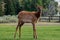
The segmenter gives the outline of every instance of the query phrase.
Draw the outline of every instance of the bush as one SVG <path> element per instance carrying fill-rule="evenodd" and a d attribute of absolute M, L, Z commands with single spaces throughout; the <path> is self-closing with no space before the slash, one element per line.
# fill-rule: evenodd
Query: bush
<path fill-rule="evenodd" d="M 16 16 L 14 15 L 10 16 L 12 15 L 5 16 L 7 15 L 0 17 L 0 23 L 16 23 L 18 21 L 17 14 Z"/>

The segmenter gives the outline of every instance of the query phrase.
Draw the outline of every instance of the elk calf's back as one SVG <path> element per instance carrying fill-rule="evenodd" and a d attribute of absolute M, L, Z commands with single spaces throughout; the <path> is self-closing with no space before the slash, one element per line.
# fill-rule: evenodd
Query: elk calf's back
<path fill-rule="evenodd" d="M 20 13 L 18 17 L 20 21 L 20 22 L 29 23 L 36 22 L 37 19 L 34 12 L 20 12 Z"/>

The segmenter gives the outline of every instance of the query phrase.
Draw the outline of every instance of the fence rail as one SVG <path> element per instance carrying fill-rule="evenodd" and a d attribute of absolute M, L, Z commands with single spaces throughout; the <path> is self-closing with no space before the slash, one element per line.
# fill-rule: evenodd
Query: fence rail
<path fill-rule="evenodd" d="M 0 17 L 0 23 L 10 23 L 14 22 L 14 23 L 18 22 L 18 20 L 17 16 L 14 15 L 12 16 L 7 15 L 9 16 L 4 16 Z M 39 21 L 44 22 L 60 22 L 60 16 L 50 16 L 46 17 L 40 17 Z"/>

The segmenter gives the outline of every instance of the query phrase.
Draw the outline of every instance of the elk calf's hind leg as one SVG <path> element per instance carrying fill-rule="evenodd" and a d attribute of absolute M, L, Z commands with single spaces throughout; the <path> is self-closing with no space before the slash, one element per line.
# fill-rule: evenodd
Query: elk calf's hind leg
<path fill-rule="evenodd" d="M 16 36 L 16 35 L 18 28 L 19 25 L 17 25 L 16 30 L 14 36 L 14 40 L 15 40 Z"/>
<path fill-rule="evenodd" d="M 21 37 L 21 28 L 24 23 L 21 23 L 19 27 L 19 40 Z"/>

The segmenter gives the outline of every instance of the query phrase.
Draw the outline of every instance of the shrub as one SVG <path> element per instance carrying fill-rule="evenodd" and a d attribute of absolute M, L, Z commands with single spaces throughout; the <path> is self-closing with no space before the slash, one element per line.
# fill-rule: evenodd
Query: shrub
<path fill-rule="evenodd" d="M 5 16 L 7 15 L 0 17 L 0 23 L 16 23 L 18 20 L 17 15 L 11 15 L 13 16 L 9 15 Z"/>

